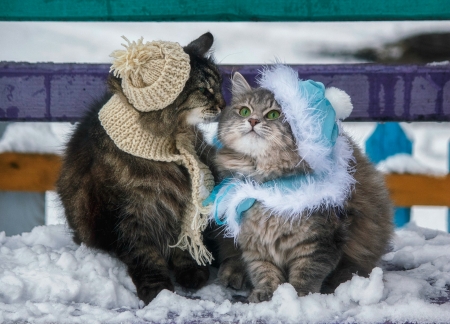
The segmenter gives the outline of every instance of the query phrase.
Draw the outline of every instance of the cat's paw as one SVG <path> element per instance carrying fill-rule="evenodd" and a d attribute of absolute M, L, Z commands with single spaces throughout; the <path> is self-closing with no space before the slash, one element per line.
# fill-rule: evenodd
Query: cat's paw
<path fill-rule="evenodd" d="M 145 283 L 137 287 L 137 294 L 140 300 L 142 300 L 145 304 L 146 305 L 150 303 L 159 293 L 160 292 L 165 289 L 172 291 L 174 291 L 174 288 L 173 284 L 169 281 L 164 281 L 166 282 L 150 283 Z"/>
<path fill-rule="evenodd" d="M 190 289 L 199 289 L 205 285 L 209 278 L 209 268 L 206 266 L 194 266 L 192 267 L 188 267 L 175 270 L 175 278 L 176 282 L 180 284 L 182 287 Z"/>
<path fill-rule="evenodd" d="M 245 265 L 240 258 L 229 258 L 224 261 L 219 267 L 218 276 L 219 281 L 223 286 L 232 288 L 238 290 L 244 289 L 246 286 L 246 274 Z"/>
<path fill-rule="evenodd" d="M 249 294 L 248 301 L 251 303 L 257 303 L 265 301 L 270 301 L 273 295 L 273 291 L 271 289 L 267 288 L 263 289 L 253 289 L 253 290 L 250 295 Z"/>

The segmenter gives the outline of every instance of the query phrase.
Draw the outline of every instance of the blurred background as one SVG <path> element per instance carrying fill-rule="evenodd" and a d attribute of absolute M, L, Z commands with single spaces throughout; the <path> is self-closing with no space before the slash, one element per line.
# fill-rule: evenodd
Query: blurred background
<path fill-rule="evenodd" d="M 412 21 L 406 22 L 260 23 L 108 23 L 26 22 L 0 22 L 0 61 L 99 63 L 111 63 L 109 53 L 121 47 L 122 35 L 132 41 L 142 37 L 146 40 L 169 40 L 185 45 L 208 30 L 215 36 L 214 56 L 219 64 L 269 64 L 276 59 L 288 64 L 323 64 L 376 62 L 381 63 L 441 64 L 450 66 L 450 21 Z M 0 192 L 0 232 L 5 231 L 7 236 L 29 231 L 36 225 L 62 223 L 64 219 L 55 192 L 34 193 Z M 401 128 L 412 143 L 412 161 L 407 162 L 422 173 L 447 174 L 449 169 L 449 153 L 450 127 L 448 123 L 400 123 Z M 0 123 L 0 152 L 14 151 L 18 152 L 61 153 L 65 142 L 73 129 L 71 123 Z M 417 207 L 412 208 L 411 219 L 420 226 L 447 231 L 448 225 L 448 209 L 443 207 Z M 344 127 L 364 149 L 366 141 L 376 129 L 376 123 L 346 122 Z M 404 167 L 405 163 L 394 162 L 388 165 L 381 163 L 379 167 L 389 170 Z"/>

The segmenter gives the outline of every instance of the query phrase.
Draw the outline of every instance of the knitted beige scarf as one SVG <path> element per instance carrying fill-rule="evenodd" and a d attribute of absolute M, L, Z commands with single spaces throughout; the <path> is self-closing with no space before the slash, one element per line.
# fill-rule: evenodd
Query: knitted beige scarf
<path fill-rule="evenodd" d="M 99 118 L 103 127 L 119 149 L 135 156 L 155 161 L 172 162 L 182 165 L 187 169 L 191 178 L 192 190 L 192 202 L 188 205 L 182 218 L 181 231 L 178 241 L 174 246 L 189 251 L 198 264 L 204 265 L 211 262 L 213 258 L 211 253 L 205 247 L 202 240 L 202 231 L 207 227 L 209 209 L 202 206 L 202 202 L 209 194 L 214 186 L 214 179 L 208 167 L 199 160 L 190 137 L 183 133 L 179 134 L 174 138 L 166 137 L 158 137 L 145 130 L 139 122 L 139 113 L 123 98 L 116 93 L 103 107 L 99 113 Z"/>

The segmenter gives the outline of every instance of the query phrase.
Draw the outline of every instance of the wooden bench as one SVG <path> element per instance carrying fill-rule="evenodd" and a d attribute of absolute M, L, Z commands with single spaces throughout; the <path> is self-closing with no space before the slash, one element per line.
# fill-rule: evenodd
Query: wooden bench
<path fill-rule="evenodd" d="M 295 67 L 302 78 L 311 78 L 345 90 L 351 95 L 355 108 L 348 120 L 353 121 L 450 121 L 450 103 L 442 98 L 450 98 L 450 71 L 448 67 L 357 65 L 342 65 L 324 66 L 309 65 Z M 104 64 L 58 64 L 0 63 L 0 89 L 13 89 L 0 102 L 0 121 L 77 121 L 83 114 L 82 107 L 86 107 L 93 98 L 99 97 L 106 91 L 105 84 L 109 66 Z M 54 155 L 3 153 L 0 157 L 0 190 L 43 191 L 52 190 L 60 165 L 60 158 Z M 387 176 L 387 182 L 396 206 L 429 205 L 450 206 L 450 177 L 435 177 L 423 175 L 393 174 Z M 241 71 L 248 79 L 253 80 L 261 66 L 220 66 L 225 81 L 223 90 L 226 98 L 230 97 L 228 82 L 232 71 Z M 379 105 L 381 90 L 384 97 L 384 107 Z M 398 102 L 393 99 L 401 93 L 402 98 Z"/>
<path fill-rule="evenodd" d="M 318 0 L 295 1 L 291 0 L 244 0 L 231 3 L 224 1 L 188 2 L 182 0 L 150 1 L 146 0 L 86 1 L 81 2 L 68 0 L 25 0 L 4 2 L 0 15 L 0 20 L 9 21 L 220 21 L 366 21 L 393 20 L 450 20 L 450 7 L 447 0 L 383 1 L 335 0 L 328 1 Z M 348 121 L 450 121 L 450 68 L 446 66 L 434 66 L 354 64 L 348 65 L 313 65 L 295 66 L 302 78 L 310 78 L 345 90 L 351 95 L 355 108 Z M 105 90 L 105 81 L 109 68 L 108 64 L 56 64 L 1 62 L 0 67 L 0 121 L 77 121 L 92 98 L 100 97 Z M 0 190 L 43 191 L 52 189 L 60 166 L 60 157 L 53 155 L 2 153 L 0 157 Z M 388 174 L 386 180 L 396 206 L 431 205 L 450 206 L 450 177 L 435 177 L 423 175 Z M 231 71 L 239 71 L 252 81 L 260 66 L 221 66 L 224 78 L 228 82 Z M 224 84 L 225 97 L 229 99 L 228 84 Z"/>
<path fill-rule="evenodd" d="M 0 153 L 0 190 L 9 191 L 44 192 L 50 190 L 54 190 L 54 184 L 57 178 L 61 163 L 61 159 L 58 155 L 50 154 L 16 153 Z M 427 175 L 399 174 L 387 174 L 386 179 L 387 185 L 391 193 L 391 196 L 396 206 L 403 207 L 410 207 L 414 205 L 431 206 L 450 206 L 450 176 L 440 177 L 435 177 Z"/>

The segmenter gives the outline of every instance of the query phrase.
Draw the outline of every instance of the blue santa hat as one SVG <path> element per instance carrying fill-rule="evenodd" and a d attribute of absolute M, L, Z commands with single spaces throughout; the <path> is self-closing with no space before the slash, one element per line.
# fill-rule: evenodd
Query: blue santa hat
<path fill-rule="evenodd" d="M 285 118 L 290 125 L 297 144 L 298 152 L 314 171 L 321 172 L 330 168 L 333 161 L 330 160 L 332 149 L 339 132 L 339 121 L 349 116 L 353 108 L 350 97 L 342 90 L 335 88 L 327 88 L 321 83 L 310 80 L 304 81 L 300 80 L 296 71 L 286 65 L 279 64 L 263 70 L 258 80 L 260 86 L 269 90 L 274 93 L 275 98 L 282 108 Z"/>

